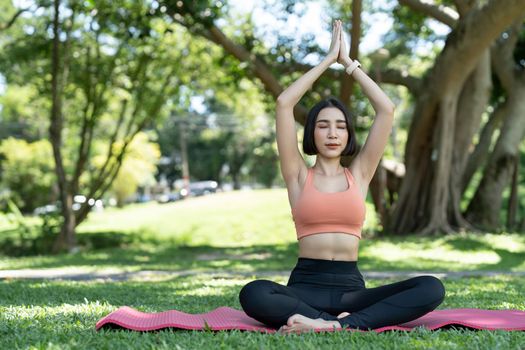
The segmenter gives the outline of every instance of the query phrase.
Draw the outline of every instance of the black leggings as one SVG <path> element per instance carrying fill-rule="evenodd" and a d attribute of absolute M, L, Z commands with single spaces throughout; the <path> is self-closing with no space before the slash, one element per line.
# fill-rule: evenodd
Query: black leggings
<path fill-rule="evenodd" d="M 286 324 L 288 318 L 297 313 L 313 319 L 337 320 L 337 314 L 350 311 L 351 315 L 339 319 L 341 326 L 359 329 L 372 329 L 409 322 L 422 316 L 435 309 L 444 300 L 445 290 L 441 280 L 432 276 L 420 276 L 374 288 L 366 288 L 364 279 L 357 267 L 357 261 L 335 261 L 305 258 L 299 258 L 286 286 L 267 280 L 255 280 L 244 286 L 239 294 L 240 304 L 247 315 L 269 326 L 278 328 Z"/>

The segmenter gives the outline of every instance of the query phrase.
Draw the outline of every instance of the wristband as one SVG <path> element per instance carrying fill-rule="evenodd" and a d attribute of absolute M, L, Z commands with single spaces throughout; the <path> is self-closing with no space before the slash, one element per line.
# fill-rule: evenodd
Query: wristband
<path fill-rule="evenodd" d="M 356 69 L 362 65 L 356 60 L 352 60 L 354 61 L 344 70 L 350 75 L 352 75 L 352 74 L 355 70 Z"/>

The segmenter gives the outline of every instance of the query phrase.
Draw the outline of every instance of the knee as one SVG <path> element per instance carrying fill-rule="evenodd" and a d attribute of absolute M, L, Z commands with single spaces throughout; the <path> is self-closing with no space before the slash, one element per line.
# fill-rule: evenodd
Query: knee
<path fill-rule="evenodd" d="M 425 294 L 430 302 L 437 303 L 436 307 L 444 300 L 445 296 L 445 288 L 441 280 L 436 277 L 428 275 L 429 276 L 420 276 L 419 279 L 421 284 L 421 288 L 423 288 Z"/>
<path fill-rule="evenodd" d="M 250 282 L 243 287 L 239 293 L 239 301 L 243 309 L 247 311 L 251 309 L 251 305 L 261 302 L 265 295 L 270 294 L 272 286 L 272 282 L 267 280 L 256 280 Z"/>

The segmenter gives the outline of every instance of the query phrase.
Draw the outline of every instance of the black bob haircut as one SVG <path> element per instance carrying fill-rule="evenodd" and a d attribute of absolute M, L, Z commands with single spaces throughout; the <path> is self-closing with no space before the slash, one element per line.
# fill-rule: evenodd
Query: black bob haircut
<path fill-rule="evenodd" d="M 357 142 L 355 134 L 354 125 L 352 122 L 350 113 L 341 101 L 334 97 L 329 97 L 319 102 L 312 107 L 308 114 L 304 128 L 303 147 L 304 154 L 313 155 L 319 154 L 315 145 L 314 134 L 315 126 L 318 115 L 322 109 L 332 107 L 339 109 L 344 115 L 348 132 L 348 142 L 345 148 L 341 154 L 341 156 L 353 156 L 357 151 Z"/>

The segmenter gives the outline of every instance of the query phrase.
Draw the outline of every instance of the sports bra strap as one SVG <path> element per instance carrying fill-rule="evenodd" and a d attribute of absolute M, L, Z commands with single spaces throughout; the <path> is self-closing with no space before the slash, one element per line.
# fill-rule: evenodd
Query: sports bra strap
<path fill-rule="evenodd" d="M 305 182 L 305 188 L 308 184 L 309 186 L 312 182 L 312 178 L 313 178 L 312 174 L 313 172 L 313 168 L 308 168 L 307 175 Z"/>
<path fill-rule="evenodd" d="M 352 173 L 351 173 L 350 169 L 345 167 L 345 172 L 350 181 L 349 182 L 353 185 L 355 184 L 355 180 Z"/>

